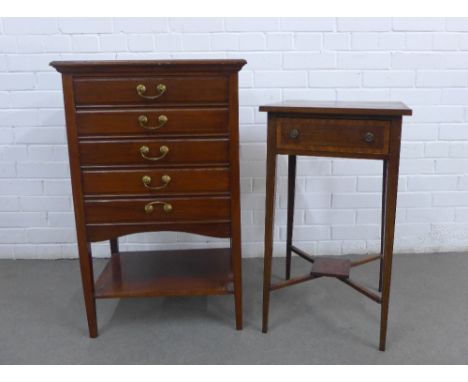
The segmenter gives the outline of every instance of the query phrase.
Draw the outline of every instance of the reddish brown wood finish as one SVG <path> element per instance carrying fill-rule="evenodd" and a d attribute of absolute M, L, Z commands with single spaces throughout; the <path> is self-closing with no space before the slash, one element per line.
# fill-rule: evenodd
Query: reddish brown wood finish
<path fill-rule="evenodd" d="M 274 214 L 275 209 L 274 207 L 276 188 L 276 154 L 275 150 L 276 146 L 276 134 L 275 130 L 277 119 L 273 113 L 268 113 L 267 140 L 266 178 L 265 223 L 264 248 L 264 268 L 263 291 L 263 304 L 262 327 L 262 332 L 267 334 L 268 328 L 268 319 L 270 295 L 272 266 L 273 244 Z"/>
<path fill-rule="evenodd" d="M 127 199 L 120 199 L 105 200 L 97 199 L 85 201 L 85 211 L 86 221 L 91 224 L 106 223 L 123 223 L 146 222 L 155 222 L 159 221 L 168 222 L 185 221 L 194 222 L 207 220 L 210 221 L 216 220 L 223 221 L 230 221 L 230 197 L 192 197 L 178 198 L 156 197 L 141 199 L 137 198 Z M 165 212 L 163 208 L 164 204 L 155 204 L 153 212 L 149 213 L 145 212 L 145 205 L 154 201 L 166 203 L 172 206 L 171 212 Z"/>
<path fill-rule="evenodd" d="M 77 107 L 90 106 L 96 107 L 101 106 L 108 106 L 112 107 L 124 105 L 155 105 L 176 104 L 181 105 L 213 103 L 218 104 L 227 104 L 227 78 L 223 76 L 215 76 L 181 77 L 143 77 L 121 78 L 77 78 L 74 82 L 75 99 Z M 142 97 L 137 91 L 137 85 L 144 85 L 147 89 Z M 157 91 L 157 86 L 162 84 L 167 88 L 163 93 Z M 150 97 L 158 96 L 158 98 L 144 98 L 143 96 Z"/>
<path fill-rule="evenodd" d="M 111 254 L 114 255 L 119 253 L 119 247 L 118 238 L 114 238 L 110 239 L 110 246 Z"/>
<path fill-rule="evenodd" d="M 230 150 L 231 179 L 236 181 L 231 181 L 231 216 L 232 226 L 230 243 L 233 254 L 231 260 L 234 277 L 234 295 L 236 315 L 236 329 L 241 330 L 243 326 L 242 291 L 242 278 L 241 255 L 241 223 L 240 200 L 240 185 L 239 180 L 240 174 L 238 151 Z M 238 107 L 230 107 L 229 112 L 230 140 L 232 147 L 239 147 L 238 113 Z M 229 99 L 232 104 L 238 105 L 238 77 L 237 72 L 229 75 Z"/>
<path fill-rule="evenodd" d="M 86 225 L 84 214 L 84 201 L 82 195 L 82 186 L 80 168 L 80 161 L 78 144 L 78 140 L 74 115 L 74 108 L 73 79 L 71 75 L 64 74 L 62 79 L 63 83 L 64 102 L 67 131 L 68 148 L 73 196 L 73 201 L 75 212 L 75 218 L 79 256 L 82 283 L 89 333 L 90 338 L 94 338 L 98 335 L 95 299 L 94 294 L 94 275 L 90 241 L 87 236 Z"/>
<path fill-rule="evenodd" d="M 399 169 L 400 149 L 401 142 L 402 118 L 393 118 L 392 123 L 390 141 L 390 149 L 389 156 L 385 163 L 386 168 L 385 173 L 385 199 L 383 205 L 384 215 L 383 222 L 384 226 L 383 231 L 383 257 L 381 277 L 382 277 L 381 312 L 381 320 L 379 350 L 384 351 L 386 347 L 387 330 L 392 266 L 395 225 L 397 196 Z"/>
<path fill-rule="evenodd" d="M 124 74 L 129 75 L 142 74 L 153 76 L 157 73 L 174 75 L 177 74 L 185 75 L 199 73 L 203 74 L 222 73 L 229 74 L 233 72 L 238 72 L 247 62 L 242 59 L 183 59 L 179 60 L 119 60 L 77 61 L 54 61 L 49 64 L 62 73 L 71 73 L 77 75 L 85 75 L 88 77 L 99 77 L 103 76 L 107 77 L 113 74 L 122 75 Z"/>
<path fill-rule="evenodd" d="M 334 118 L 342 116 L 349 118 L 355 116 L 362 116 L 367 118 L 377 116 L 381 116 L 386 118 L 394 116 L 398 117 L 406 115 L 412 115 L 412 110 L 401 102 L 371 102 L 367 101 L 361 102 L 352 101 L 348 102 L 344 101 L 313 101 L 302 100 L 298 101 L 286 101 L 274 104 L 264 105 L 260 106 L 260 111 L 289 115 L 296 114 L 306 114 L 310 116 L 325 115 L 330 115 Z"/>
<path fill-rule="evenodd" d="M 80 141 L 80 148 L 81 166 L 128 166 L 132 165 L 165 166 L 169 164 L 187 165 L 214 164 L 221 164 L 225 165 L 229 164 L 229 139 L 213 139 L 209 140 L 195 139 L 160 139 L 146 138 L 148 139 L 121 140 Z M 140 150 L 144 146 L 149 147 L 149 153 L 145 155 L 152 158 L 162 158 L 156 161 L 142 157 Z M 161 146 L 165 146 L 170 150 L 163 158 L 161 151 Z"/>
<path fill-rule="evenodd" d="M 288 155 L 288 192 L 287 215 L 287 221 L 293 222 L 294 218 L 295 189 L 296 179 L 296 169 L 297 159 L 295 155 Z M 286 274 L 285 276 L 286 280 L 290 280 L 292 254 L 293 248 L 292 244 L 293 232 L 293 225 L 292 223 L 287 226 L 286 251 Z"/>
<path fill-rule="evenodd" d="M 205 249 L 204 250 L 164 251 L 132 252 L 120 254 L 111 258 L 96 283 L 96 296 L 100 298 L 129 297 L 181 296 L 229 294 L 232 288 L 233 276 L 230 261 L 230 249 Z"/>
<path fill-rule="evenodd" d="M 231 221 L 227 220 L 219 221 L 203 221 L 191 222 L 179 221 L 175 222 L 161 221 L 131 223 L 87 224 L 86 229 L 89 240 L 95 242 L 95 241 L 112 240 L 113 238 L 129 234 L 143 232 L 153 232 L 164 231 L 183 232 L 215 237 L 222 238 L 230 237 L 231 233 Z"/>
<path fill-rule="evenodd" d="M 280 104 L 261 106 L 260 111 L 268 111 L 265 223 L 265 247 L 262 331 L 267 333 L 270 291 L 279 289 L 324 276 L 335 277 L 381 305 L 381 322 L 379 350 L 385 350 L 387 329 L 393 249 L 400 149 L 402 115 L 411 115 L 411 110 L 401 103 L 356 103 L 291 101 Z M 381 255 L 354 261 L 335 259 L 325 259 L 311 256 L 292 245 L 294 197 L 296 166 L 296 155 L 315 155 L 320 156 L 382 159 L 384 164 L 382 210 L 382 238 Z M 276 159 L 277 154 L 289 155 L 288 176 L 288 201 L 286 263 L 286 280 L 275 284 L 271 284 L 272 251 L 273 242 Z M 351 267 L 362 265 L 381 258 L 381 265 L 379 287 L 382 291 L 381 296 L 349 279 L 349 271 Z M 293 252 L 313 263 L 312 274 L 290 279 L 291 256 Z"/>
<path fill-rule="evenodd" d="M 151 108 L 147 109 L 141 108 L 139 109 L 97 110 L 81 110 L 77 112 L 76 117 L 78 131 L 78 135 L 82 137 L 109 136 L 142 136 L 153 137 L 179 135 L 193 135 L 194 133 L 198 136 L 205 135 L 220 135 L 224 136 L 228 135 L 228 108 Z M 148 122 L 142 125 L 139 121 L 140 116 L 146 117 Z M 159 120 L 160 116 L 165 116 L 168 120 L 163 125 Z"/>
<path fill-rule="evenodd" d="M 349 276 L 351 265 L 351 261 L 346 259 L 342 259 L 319 257 L 315 257 L 311 272 L 312 275 L 320 276 L 325 276 L 343 278 L 348 278 Z"/>
<path fill-rule="evenodd" d="M 242 306 L 238 140 L 238 118 L 237 73 L 246 62 L 242 60 L 169 60 L 153 61 L 55 62 L 51 63 L 62 74 L 72 183 L 81 271 L 90 337 L 97 337 L 97 327 L 95 299 L 101 297 L 219 294 L 233 293 L 235 298 L 236 328 L 242 329 Z M 230 248 L 223 250 L 196 251 L 156 256 L 124 255 L 118 251 L 118 237 L 133 233 L 153 231 L 179 231 L 231 239 Z M 112 260 L 95 286 L 90 242 L 110 240 Z M 140 83 L 147 88 L 139 94 L 136 88 Z M 154 210 L 144 211 L 147 203 L 152 203 Z M 144 186 L 143 175 L 152 178 Z M 165 211 L 162 203 L 170 204 L 172 208 Z M 147 146 L 148 150 L 142 156 L 141 146 Z M 162 146 L 168 146 L 169 152 L 160 151 Z M 156 87 L 160 84 L 166 85 L 164 91 Z M 119 277 L 124 281 L 119 284 L 115 282 Z M 181 269 L 175 269 L 180 261 Z"/>
<path fill-rule="evenodd" d="M 229 194 L 230 190 L 230 171 L 228 167 L 206 168 L 177 168 L 124 170 L 87 170 L 82 172 L 83 182 L 83 191 L 85 195 L 90 197 L 95 196 L 138 195 L 154 196 L 182 194 L 214 194 L 225 193 Z M 153 187 L 153 189 L 148 188 L 142 180 L 144 176 L 148 176 L 152 179 L 149 187 Z M 169 175 L 170 181 L 166 186 L 162 178 Z M 155 189 L 158 187 L 163 187 L 165 188 Z"/>
<path fill-rule="evenodd" d="M 277 128 L 277 145 L 278 149 L 287 151 L 292 153 L 296 151 L 300 152 L 305 150 L 316 153 L 326 152 L 337 153 L 364 154 L 387 154 L 388 150 L 389 130 L 389 121 L 369 120 L 331 119 L 295 118 L 279 118 Z M 372 140 L 367 143 L 366 138 L 368 134 Z"/>

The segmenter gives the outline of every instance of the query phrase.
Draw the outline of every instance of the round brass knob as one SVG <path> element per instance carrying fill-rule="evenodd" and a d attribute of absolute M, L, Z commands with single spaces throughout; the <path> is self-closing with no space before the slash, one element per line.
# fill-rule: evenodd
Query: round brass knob
<path fill-rule="evenodd" d="M 162 84 L 158 84 L 157 87 L 156 87 L 160 95 L 161 94 L 165 92 L 167 88 L 166 89 L 166 85 Z"/>
<path fill-rule="evenodd" d="M 146 88 L 145 85 L 141 84 L 138 84 L 136 88 L 137 92 L 140 94 L 142 94 L 146 92 Z"/>
<path fill-rule="evenodd" d="M 366 132 L 364 135 L 364 140 L 366 143 L 370 143 L 374 142 L 375 138 L 374 134 L 370 132 Z"/>
<path fill-rule="evenodd" d="M 146 175 L 142 177 L 142 180 L 143 184 L 148 185 L 150 184 L 152 179 L 151 178 L 150 176 Z"/>
<path fill-rule="evenodd" d="M 167 123 L 168 119 L 169 118 L 165 115 L 160 115 L 158 118 L 158 120 L 160 124 L 161 125 L 162 125 L 166 123 Z"/>
<path fill-rule="evenodd" d="M 152 213 L 154 210 L 154 208 L 152 204 L 148 204 L 144 206 L 146 207 L 144 208 L 146 213 Z"/>
<path fill-rule="evenodd" d="M 171 212 L 173 208 L 171 204 L 170 203 L 166 203 L 165 205 L 164 203 L 163 210 L 167 213 Z"/>
<path fill-rule="evenodd" d="M 291 131 L 290 129 L 289 136 L 290 138 L 295 139 L 299 137 L 300 133 L 298 129 L 292 129 Z"/>
<path fill-rule="evenodd" d="M 148 117 L 145 115 L 141 115 L 138 117 L 138 121 L 140 125 L 140 126 L 144 127 L 148 122 Z"/>

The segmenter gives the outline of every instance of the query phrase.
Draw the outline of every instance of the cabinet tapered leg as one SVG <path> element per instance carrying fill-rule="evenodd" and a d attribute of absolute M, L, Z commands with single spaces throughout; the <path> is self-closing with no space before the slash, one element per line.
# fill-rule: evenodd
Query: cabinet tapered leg
<path fill-rule="evenodd" d="M 88 324 L 89 334 L 90 338 L 96 338 L 98 334 L 97 323 L 96 306 L 94 294 L 94 283 L 93 268 L 91 247 L 89 243 L 79 244 L 79 256 L 81 273 L 84 297 Z"/>
<path fill-rule="evenodd" d="M 379 273 L 379 280 L 378 291 L 381 292 L 382 290 L 383 268 L 383 258 L 385 237 L 385 204 L 387 188 L 387 160 L 383 160 L 383 167 L 382 190 L 382 198 L 381 221 L 381 245 L 380 256 L 381 254 Z"/>
<path fill-rule="evenodd" d="M 288 192 L 287 215 L 287 228 L 286 251 L 286 279 L 290 279 L 291 269 L 291 260 L 292 254 L 291 247 L 292 243 L 294 212 L 295 191 L 296 175 L 296 155 L 288 155 Z"/>
<path fill-rule="evenodd" d="M 110 239 L 110 246 L 111 254 L 117 254 L 119 251 L 119 247 L 118 238 L 112 238 L 114 239 Z"/>
<path fill-rule="evenodd" d="M 269 299 L 270 297 L 271 271 L 272 265 L 273 238 L 274 220 L 275 185 L 276 171 L 276 153 L 271 149 L 275 146 L 272 141 L 274 132 L 269 127 L 268 132 L 267 166 L 266 173 L 266 192 L 265 215 L 264 260 L 264 272 L 263 295 L 263 308 L 262 331 L 265 334 L 268 330 Z"/>
<path fill-rule="evenodd" d="M 240 229 L 239 232 L 233 232 L 233 236 L 231 240 L 231 253 L 233 270 L 234 280 L 234 299 L 235 305 L 236 327 L 237 330 L 242 330 L 243 326 L 243 320 L 242 297 L 242 288 L 241 265 L 241 254 L 240 233 Z"/>
<path fill-rule="evenodd" d="M 114 239 L 110 239 L 110 244 L 111 256 L 113 257 L 112 266 L 112 273 L 113 279 L 117 282 L 121 282 L 122 278 L 121 265 L 119 254 L 119 247 L 118 238 L 112 238 Z"/>
<path fill-rule="evenodd" d="M 384 351 L 386 347 L 386 340 L 388 321 L 388 316 L 391 280 L 393 251 L 396 211 L 399 165 L 399 157 L 401 134 L 401 120 L 395 121 L 392 127 L 390 156 L 385 165 L 386 187 L 384 211 L 385 215 L 384 234 L 383 263 L 382 291 L 381 312 L 381 318 L 380 337 L 379 350 Z"/>
<path fill-rule="evenodd" d="M 240 280 L 236 282 L 235 281 L 234 288 L 235 307 L 236 325 L 236 330 L 241 330 L 243 329 L 243 325 L 242 298 L 242 289 L 241 282 Z"/>
<path fill-rule="evenodd" d="M 230 180 L 231 202 L 231 239 L 230 243 L 231 255 L 231 264 L 233 275 L 236 324 L 236 329 L 241 330 L 243 326 L 242 289 L 242 272 L 241 263 L 242 259 L 241 254 L 241 224 L 240 201 L 240 186 L 239 182 L 240 174 L 238 146 L 239 148 L 239 135 L 238 126 L 239 122 L 238 115 L 238 80 L 237 73 L 233 73 L 229 76 L 230 102 L 230 106 L 235 106 L 229 109 L 230 133 L 230 170 L 231 176 Z"/>

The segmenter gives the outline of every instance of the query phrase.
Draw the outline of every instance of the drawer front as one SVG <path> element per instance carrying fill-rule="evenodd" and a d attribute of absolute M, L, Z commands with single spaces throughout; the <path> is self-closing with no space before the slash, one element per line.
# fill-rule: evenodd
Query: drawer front
<path fill-rule="evenodd" d="M 85 211 L 87 222 L 91 224 L 102 223 L 172 222 L 176 222 L 185 221 L 189 222 L 204 221 L 224 221 L 229 219 L 230 215 L 230 199 L 227 197 L 194 197 L 188 198 L 153 198 L 137 199 L 115 200 L 101 200 L 85 201 Z"/>
<path fill-rule="evenodd" d="M 360 153 L 381 154 L 387 154 L 389 145 L 389 134 L 390 122 L 379 120 L 326 119 L 298 118 L 280 118 L 276 127 L 277 141 L 277 148 L 281 149 L 316 152 L 328 152 L 358 154 Z"/>
<path fill-rule="evenodd" d="M 101 136 L 124 135 L 143 135 L 147 136 L 170 135 L 194 135 L 209 134 L 228 135 L 228 109 L 223 108 L 187 109 L 166 109 L 162 108 L 158 109 L 150 108 L 152 109 L 140 109 L 92 111 L 84 110 L 78 111 L 76 115 L 77 130 L 79 136 Z"/>
<path fill-rule="evenodd" d="M 215 103 L 227 103 L 228 97 L 228 77 L 220 76 L 180 77 L 171 77 L 144 77 L 122 78 L 78 78 L 74 80 L 74 89 L 75 101 L 78 106 L 121 105 L 153 105 L 177 103 L 186 104 Z"/>
<path fill-rule="evenodd" d="M 94 141 L 83 141 L 79 143 L 80 158 L 82 166 L 101 166 L 114 165 L 118 166 L 129 165 L 141 165 L 162 166 L 170 164 L 226 164 L 229 160 L 229 141 L 225 139 L 198 140 L 154 139 L 148 139 L 144 140 L 134 140 L 130 141 L 118 140 Z"/>
<path fill-rule="evenodd" d="M 229 172 L 229 168 L 204 168 L 182 169 L 172 169 L 124 170 L 119 171 L 115 170 L 107 171 L 84 171 L 82 176 L 83 182 L 83 191 L 85 196 L 108 195 L 156 195 L 218 193 L 228 193 L 230 188 Z"/>

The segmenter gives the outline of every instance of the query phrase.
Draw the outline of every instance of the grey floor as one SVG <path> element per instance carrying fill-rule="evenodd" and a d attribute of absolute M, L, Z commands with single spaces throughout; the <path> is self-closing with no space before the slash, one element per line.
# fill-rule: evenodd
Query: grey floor
<path fill-rule="evenodd" d="M 467 364 L 468 357 L 468 254 L 397 255 L 394 260 L 394 272 L 390 311 L 388 350 L 384 353 L 378 351 L 379 306 L 338 281 L 325 278 L 273 292 L 271 301 L 270 330 L 267 335 L 260 333 L 262 266 L 262 259 L 244 259 L 244 331 L 234 331 L 233 300 L 231 296 L 127 299 L 98 301 L 99 338 L 88 339 L 77 261 L 66 260 L 56 261 L 0 261 L 0 363 L 9 364 L 277 364 Z M 377 263 L 353 269 L 352 277 L 368 282 L 376 282 Z M 295 257 L 295 273 L 308 271 L 308 265 Z M 275 258 L 274 273 L 283 275 L 284 260 Z M 105 263 L 99 259 L 96 267 L 97 272 Z"/>

